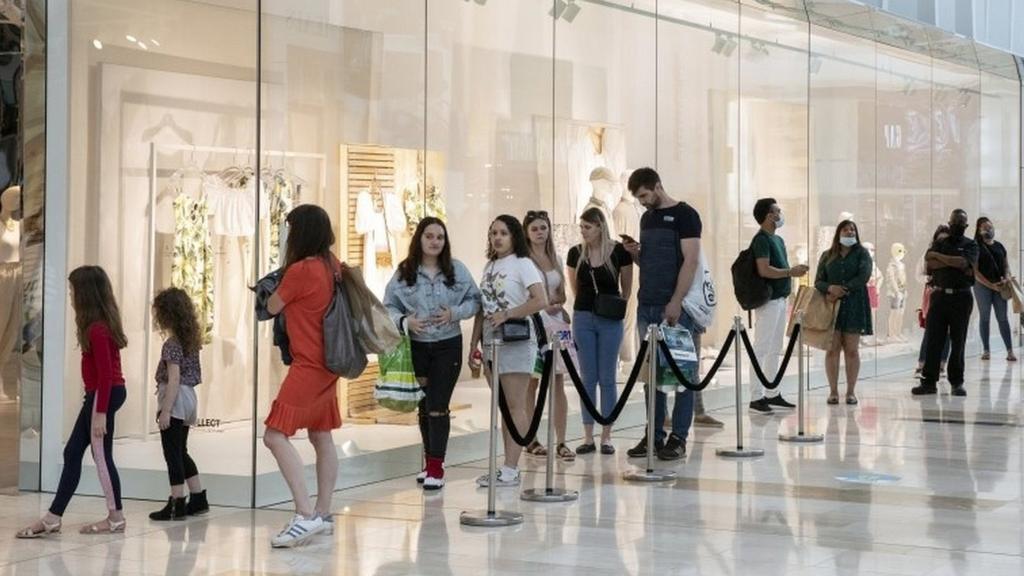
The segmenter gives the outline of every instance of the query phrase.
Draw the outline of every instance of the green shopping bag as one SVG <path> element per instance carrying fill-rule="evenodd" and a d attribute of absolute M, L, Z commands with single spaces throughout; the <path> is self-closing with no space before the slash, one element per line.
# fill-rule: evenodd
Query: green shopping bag
<path fill-rule="evenodd" d="M 375 386 L 374 395 L 375 400 L 383 407 L 399 412 L 408 413 L 416 410 L 420 401 L 425 395 L 415 377 L 413 365 L 410 340 L 408 335 L 402 334 L 400 344 L 391 353 L 378 355 L 380 375 Z"/>

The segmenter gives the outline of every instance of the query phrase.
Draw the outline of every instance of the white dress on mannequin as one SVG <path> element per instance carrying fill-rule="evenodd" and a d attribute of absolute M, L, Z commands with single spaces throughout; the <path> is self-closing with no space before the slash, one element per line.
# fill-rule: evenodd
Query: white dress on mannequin
<path fill-rule="evenodd" d="M 363 276 L 369 287 L 378 297 L 382 297 L 387 284 L 394 272 L 398 259 L 395 237 L 406 228 L 406 219 L 401 201 L 391 191 L 382 193 L 382 210 L 378 211 L 372 193 L 368 190 L 362 190 L 357 197 L 355 220 L 354 224 L 356 232 L 364 237 L 363 260 Z M 378 265 L 378 254 L 390 254 L 390 266 Z"/>
<path fill-rule="evenodd" d="M 626 198 L 627 191 L 613 210 L 612 218 L 615 230 L 620 234 L 625 234 L 635 239 L 639 239 L 639 232 L 640 216 L 635 203 Z M 638 343 L 638 336 L 636 332 L 636 315 L 637 311 L 635 302 L 629 302 L 624 320 L 624 335 L 619 353 L 619 360 L 630 367 L 635 359 Z M 629 300 L 634 299 L 638 284 L 638 266 L 633 266 L 633 290 L 631 294 L 624 296 Z"/>

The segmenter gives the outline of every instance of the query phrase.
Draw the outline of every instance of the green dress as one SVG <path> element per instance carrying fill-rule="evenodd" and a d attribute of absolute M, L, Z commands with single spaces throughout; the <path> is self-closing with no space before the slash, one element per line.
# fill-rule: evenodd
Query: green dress
<path fill-rule="evenodd" d="M 873 334 L 871 312 L 867 286 L 873 270 L 872 260 L 867 250 L 859 244 L 852 248 L 845 257 L 841 256 L 829 261 L 829 252 L 822 253 L 818 264 L 814 287 L 820 292 L 827 295 L 829 285 L 839 285 L 845 287 L 849 292 L 840 302 L 840 307 L 836 322 L 836 330 L 842 333 L 869 335 Z"/>

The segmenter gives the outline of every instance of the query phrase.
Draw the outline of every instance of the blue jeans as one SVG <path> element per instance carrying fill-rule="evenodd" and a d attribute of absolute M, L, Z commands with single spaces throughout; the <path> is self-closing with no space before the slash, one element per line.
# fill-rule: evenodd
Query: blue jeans
<path fill-rule="evenodd" d="M 617 401 L 616 375 L 619 348 L 623 338 L 623 321 L 600 317 L 592 312 L 579 310 L 574 313 L 572 325 L 573 336 L 576 344 L 581 365 L 583 384 L 591 400 L 596 402 L 598 386 L 600 387 L 600 410 L 603 417 L 610 415 Z M 593 425 L 595 421 L 585 408 L 582 413 L 583 425 Z"/>
<path fill-rule="evenodd" d="M 1013 351 L 1011 331 L 1007 314 L 1007 302 L 998 292 L 976 283 L 973 289 L 979 312 L 979 329 L 984 352 L 990 352 L 989 340 L 991 311 L 994 309 L 999 331 L 1007 351 Z"/>
<path fill-rule="evenodd" d="M 686 440 L 692 422 L 694 409 L 694 393 L 687 389 L 681 392 L 676 391 L 672 417 L 672 432 L 682 440 Z M 648 326 L 660 324 L 663 320 L 665 305 L 649 305 L 639 304 L 637 318 L 637 327 L 641 340 L 645 339 Z M 665 419 L 667 412 L 667 396 L 665 392 L 657 391 L 655 399 L 655 443 L 663 442 L 666 435 L 664 428 Z M 693 337 L 695 347 L 699 352 L 701 344 L 700 330 L 684 311 L 680 317 L 679 324 L 690 331 Z"/>

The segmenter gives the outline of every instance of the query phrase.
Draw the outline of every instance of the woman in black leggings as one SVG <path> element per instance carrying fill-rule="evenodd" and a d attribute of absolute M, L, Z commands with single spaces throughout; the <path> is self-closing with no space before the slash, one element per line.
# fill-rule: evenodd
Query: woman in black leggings
<path fill-rule="evenodd" d="M 419 222 L 410 244 L 409 256 L 399 264 L 398 269 L 386 288 L 384 303 L 397 326 L 410 337 L 415 375 L 426 395 L 419 405 L 419 422 L 425 457 L 424 469 L 417 478 L 425 490 L 436 490 L 444 487 L 444 462 L 450 429 L 449 402 L 462 367 L 462 338 L 460 321 L 473 318 L 480 308 L 480 293 L 468 270 L 459 260 L 453 260 L 446 225 L 439 218 L 427 217 Z"/>

